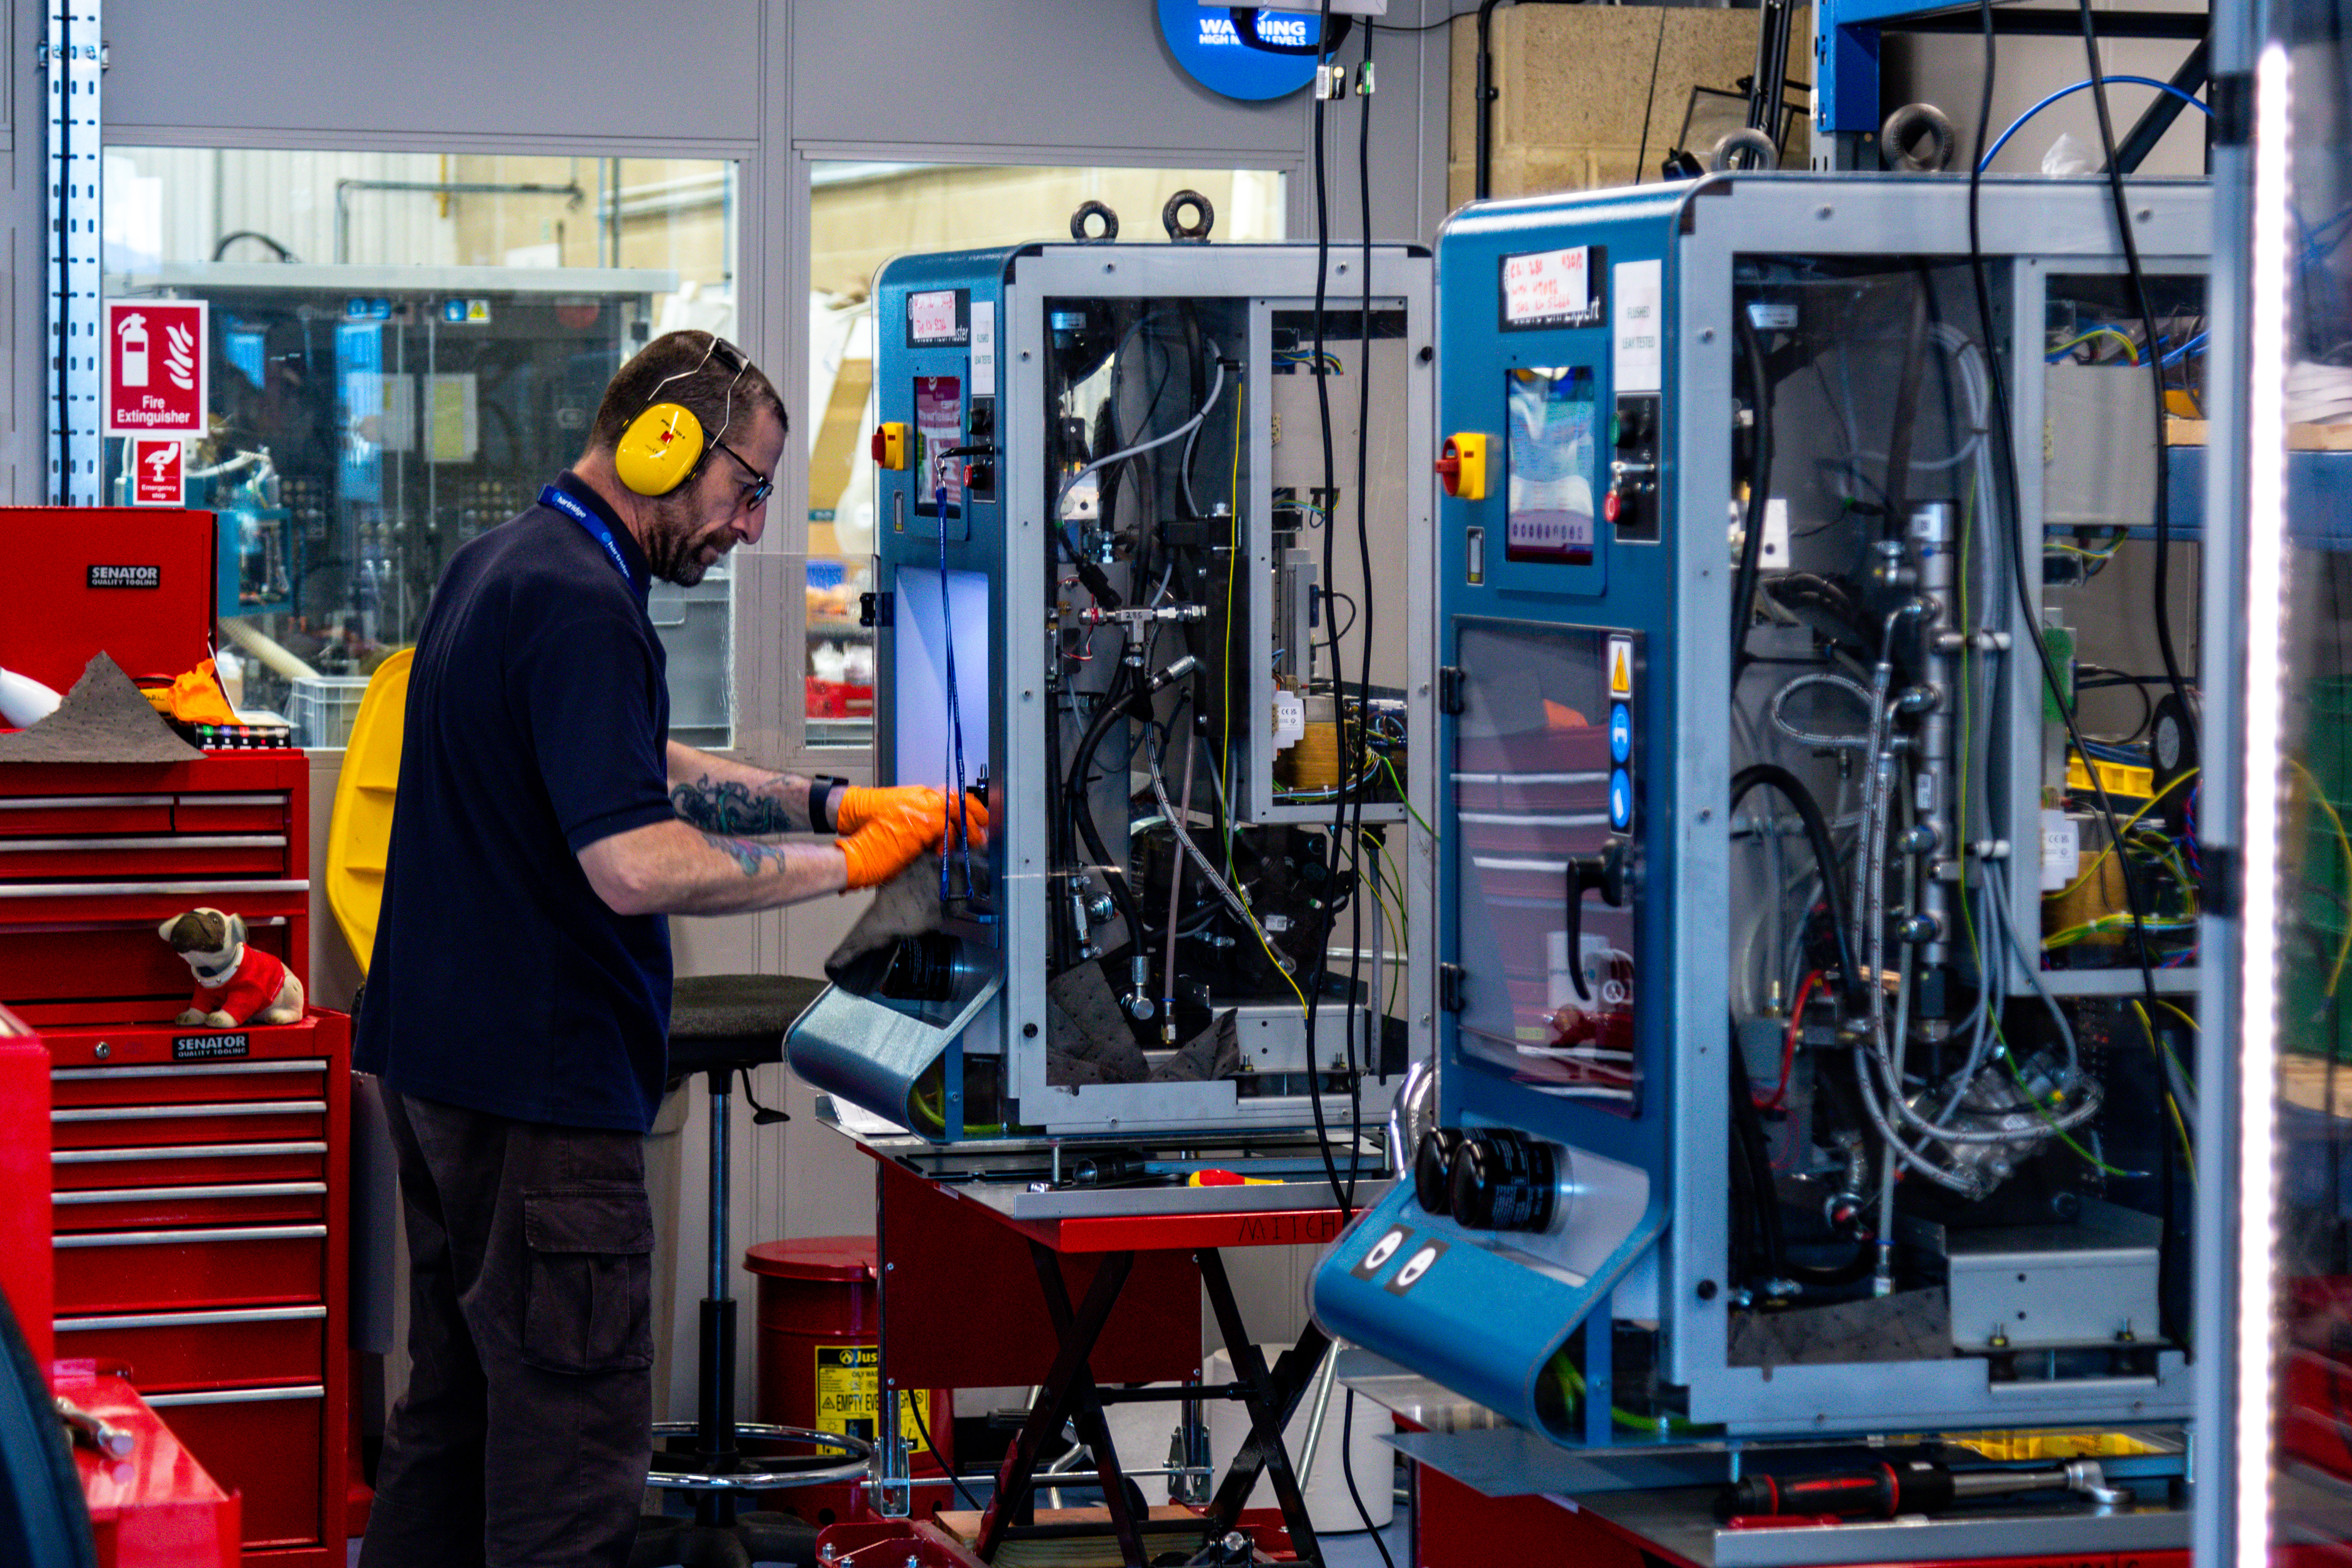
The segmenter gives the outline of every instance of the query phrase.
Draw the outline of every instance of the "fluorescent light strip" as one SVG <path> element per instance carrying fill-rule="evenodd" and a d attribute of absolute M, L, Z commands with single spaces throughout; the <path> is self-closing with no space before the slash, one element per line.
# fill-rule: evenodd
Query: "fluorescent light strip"
<path fill-rule="evenodd" d="M 2283 766 L 2288 638 L 2285 397 L 2292 299 L 2291 58 L 2282 43 L 2271 42 L 2263 51 L 2256 68 L 2247 409 L 2249 481 L 2245 592 L 2250 632 L 2244 699 L 2243 889 L 2240 989 L 2239 1198 L 2233 1429 L 2236 1562 L 2263 1563 L 2270 1555 L 2275 1342 L 2277 1005 L 2280 829 L 2286 805 Z M 2259 633 L 2266 615 L 2276 617 L 2267 637 Z"/>

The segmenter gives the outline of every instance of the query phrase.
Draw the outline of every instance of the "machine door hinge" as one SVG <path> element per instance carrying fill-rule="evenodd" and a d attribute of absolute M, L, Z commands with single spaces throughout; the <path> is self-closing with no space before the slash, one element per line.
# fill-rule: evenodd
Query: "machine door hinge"
<path fill-rule="evenodd" d="M 1440 711 L 1448 715 L 1458 715 L 1465 710 L 1465 671 L 1459 667 L 1445 666 L 1439 669 L 1438 699 Z"/>
<path fill-rule="evenodd" d="M 892 626 L 892 595 L 887 592 L 866 592 L 859 595 L 858 625 L 863 627 Z"/>
<path fill-rule="evenodd" d="M 1441 1008 L 1451 1013 L 1460 1013 L 1465 1007 L 1463 990 L 1465 973 L 1462 965 L 1442 962 L 1438 968 L 1438 998 Z"/>

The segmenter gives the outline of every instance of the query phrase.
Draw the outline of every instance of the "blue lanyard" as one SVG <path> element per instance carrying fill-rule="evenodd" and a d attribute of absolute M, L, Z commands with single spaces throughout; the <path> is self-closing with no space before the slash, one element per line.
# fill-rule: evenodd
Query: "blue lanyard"
<path fill-rule="evenodd" d="M 636 596 L 643 601 L 649 593 L 649 584 L 641 584 L 631 568 L 608 524 L 576 499 L 554 485 L 542 487 L 539 499 L 541 504 L 556 510 L 573 520 L 599 543 Z"/>

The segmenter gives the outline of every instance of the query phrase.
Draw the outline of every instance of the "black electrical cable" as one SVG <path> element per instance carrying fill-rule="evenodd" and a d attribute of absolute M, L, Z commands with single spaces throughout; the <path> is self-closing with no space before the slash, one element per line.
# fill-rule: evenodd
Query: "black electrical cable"
<path fill-rule="evenodd" d="M 2084 46 L 2115 218 L 2144 333 L 2145 352 L 2154 402 L 2153 442 L 2155 463 L 2153 517 L 2156 552 L 2151 587 L 2158 647 L 2167 679 L 2180 710 L 2179 719 L 2187 731 L 2189 754 L 2197 754 L 2193 708 L 2173 640 L 2168 591 L 2170 531 L 2166 425 L 2168 414 L 2162 353 L 2146 277 L 2139 256 L 2115 138 L 2090 0 L 2077 0 Z"/>
<path fill-rule="evenodd" d="M 1882 492 L 1885 499 L 1885 514 L 1881 520 L 1880 537 L 1886 540 L 1902 540 L 1908 526 L 1911 458 L 1925 375 L 1928 331 L 1929 282 L 1923 263 L 1917 273 L 1889 439 L 1887 468 Z"/>
<path fill-rule="evenodd" d="M 1368 761 L 1371 656 L 1374 616 L 1373 556 L 1368 524 L 1371 316 L 1371 233 L 1369 115 L 1374 84 L 1371 57 L 1372 36 L 1366 30 L 1358 78 L 1358 153 L 1360 241 L 1360 287 L 1355 503 L 1360 573 L 1361 626 L 1355 746 L 1349 751 L 1344 702 L 1335 702 L 1334 715 L 1342 762 L 1342 803 L 1351 806 L 1345 847 L 1355 873 L 1349 897 L 1351 922 L 1350 961 L 1345 1034 L 1350 1109 L 1350 1187 L 1352 1193 L 1360 1150 L 1361 1069 L 1379 1064 L 1385 1034 L 1384 1014 L 1368 995 L 1361 1000 L 1364 902 L 1355 892 L 1363 886 L 1363 810 Z M 1335 665 L 1335 695 L 1345 696 L 1340 669 Z M 1362 1020 L 1363 1061 L 1357 1058 L 1360 1015 Z"/>
<path fill-rule="evenodd" d="M 1667 9 L 1662 5 L 1659 8 L 1659 28 L 1654 50 L 1653 68 L 1644 100 L 1644 116 L 1634 170 L 1633 184 L 1642 184 L 1645 174 L 1646 153 L 1662 59 L 1664 37 L 1667 18 Z"/>
<path fill-rule="evenodd" d="M 1334 913 L 1331 896 L 1336 886 L 1346 810 L 1343 794 L 1325 853 L 1325 897 L 1317 919 L 1305 987 L 1305 1058 L 1307 1096 L 1325 1173 L 1345 1223 L 1354 1213 L 1357 1139 L 1351 1138 L 1349 1173 L 1344 1184 L 1330 1147 L 1329 1131 L 1323 1107 L 1315 1048 L 1319 1001 L 1328 965 L 1328 946 Z M 1328 382 L 1325 364 L 1328 274 L 1330 240 L 1323 82 L 1328 66 L 1328 52 L 1319 54 L 1312 111 L 1312 159 L 1317 230 L 1313 314 L 1313 353 L 1308 366 L 1316 384 L 1320 428 L 1324 494 L 1330 497 L 1337 486 Z M 1336 637 L 1328 642 L 1334 692 L 1334 721 L 1342 732 L 1339 650 Z M 1334 528 L 1323 529 L 1322 583 L 1335 581 Z M 1323 25 L 1318 37 L 1328 47 L 1330 0 L 1319 0 Z"/>
<path fill-rule="evenodd" d="M 2087 689 L 2128 687 L 2136 692 L 2140 700 L 2140 717 L 2134 728 L 2118 740 L 2110 743 L 2129 744 L 2147 732 L 2153 721 L 2155 704 L 2147 690 L 2147 686 L 2167 684 L 2164 678 L 2149 678 L 2127 675 L 2107 670 L 2103 667 L 2077 661 L 2075 689 L 2078 693 Z M 2100 671 L 2097 678 L 2084 679 L 2084 671 Z"/>
<path fill-rule="evenodd" d="M 1735 695 L 1746 666 L 1760 562 L 1761 540 L 1769 512 L 1769 492 L 1773 458 L 1772 395 L 1768 360 L 1748 312 L 1742 307 L 1736 313 L 1735 331 L 1751 382 L 1751 455 L 1748 501 L 1745 507 L 1741 552 L 1734 585 L 1731 625 L 1732 685 Z"/>
<path fill-rule="evenodd" d="M 1118 911 L 1128 926 L 1130 945 L 1141 952 L 1145 930 L 1140 912 L 1122 869 L 1113 862 L 1094 818 L 1087 782 L 1094 755 L 1112 727 L 1127 720 L 1128 668 L 1123 663 L 1074 755 L 1065 787 L 1069 816 L 1106 884 Z"/>
<path fill-rule="evenodd" d="M 1821 873 L 1838 948 L 1843 990 L 1849 1011 L 1858 1013 L 1868 1007 L 1867 982 L 1859 961 L 1852 913 L 1846 903 L 1834 845 L 1825 816 L 1810 790 L 1792 773 L 1774 763 L 1755 763 L 1733 775 L 1730 810 L 1735 816 L 1746 795 L 1759 785 L 1777 791 L 1794 806 Z"/>
<path fill-rule="evenodd" d="M 2025 542 L 2012 416 L 1997 349 L 1999 336 L 1980 232 L 1983 149 L 1990 126 L 1997 57 L 1991 0 L 1978 0 L 1983 62 L 1975 150 L 1970 158 L 1968 210 L 1970 273 L 1981 327 L 1995 417 L 1992 435 L 2000 458 L 1996 472 L 2005 484 L 2006 499 L 2014 526 L 1994 529 L 2004 546 L 2024 635 L 2033 648 L 2046 685 L 2074 747 L 2084 758 L 2098 807 L 2113 844 L 2124 843 L 2120 822 L 2097 766 L 2094 766 L 2063 683 L 2044 639 L 2024 578 Z M 2159 1329 L 2168 1338 L 2185 1343 L 2168 1282 L 2177 1278 L 2180 1265 L 2176 1220 L 2177 1197 L 2173 1161 L 2168 1152 L 2160 1154 L 2163 1241 L 2159 1249 Z M 2150 1019 L 2159 1005 L 2147 949 L 2142 892 L 2133 877 L 2120 878 L 2132 923 L 2132 945 Z"/>
<path fill-rule="evenodd" d="M 923 1443 L 933 1455 L 940 1457 L 941 1464 L 955 1489 L 971 1508 L 977 1511 L 984 1511 L 983 1506 L 968 1488 L 952 1465 L 948 1464 L 929 1432 L 921 1410 L 925 1396 L 922 1391 L 913 1391 L 904 1394 Z"/>
<path fill-rule="evenodd" d="M 1344 1392 L 1341 1452 L 1343 1475 L 1349 1493 L 1360 1521 L 1377 1549 L 1386 1568 L 1395 1568 L 1394 1561 L 1380 1531 L 1373 1523 L 1368 1509 L 1361 1497 L 1352 1468 L 1352 1412 L 1356 1394 L 1351 1388 Z M 1326 1352 L 1336 1355 L 1339 1348 L 1335 1345 Z"/>

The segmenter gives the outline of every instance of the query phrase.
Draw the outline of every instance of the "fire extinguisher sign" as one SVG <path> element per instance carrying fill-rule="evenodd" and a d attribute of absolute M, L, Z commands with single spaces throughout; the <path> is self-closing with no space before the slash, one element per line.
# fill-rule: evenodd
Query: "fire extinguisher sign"
<path fill-rule="evenodd" d="M 209 355 L 207 302 L 200 300 L 126 299 L 104 300 L 105 370 L 104 435 L 110 437 L 203 437 L 206 432 Z"/>

